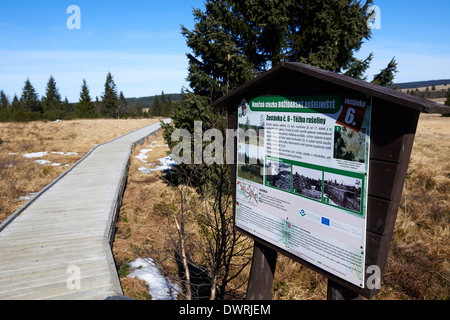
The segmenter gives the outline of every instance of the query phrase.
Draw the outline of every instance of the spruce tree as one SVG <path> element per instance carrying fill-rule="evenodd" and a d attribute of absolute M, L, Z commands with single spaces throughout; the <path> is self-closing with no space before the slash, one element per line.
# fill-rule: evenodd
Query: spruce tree
<path fill-rule="evenodd" d="M 378 84 L 378 85 L 387 87 L 393 84 L 393 80 L 397 71 L 397 65 L 398 65 L 394 57 L 388 65 L 386 69 L 380 70 L 380 73 L 374 76 L 372 83 Z"/>
<path fill-rule="evenodd" d="M 65 98 L 63 102 L 63 111 L 65 115 L 66 119 L 68 117 L 72 118 L 74 114 L 75 110 L 75 106 L 69 102 L 69 101 L 66 95 Z"/>
<path fill-rule="evenodd" d="M 61 119 L 65 116 L 65 112 L 64 108 L 58 88 L 56 86 L 56 82 L 52 75 L 50 77 L 47 84 L 46 90 L 46 94 L 42 100 L 42 106 L 44 113 L 44 118 L 51 120 Z"/>
<path fill-rule="evenodd" d="M 160 111 L 161 109 L 160 115 L 166 117 L 170 116 L 172 112 L 173 102 L 170 95 L 166 96 L 163 90 L 161 95 L 160 102 Z"/>
<path fill-rule="evenodd" d="M 137 101 L 135 105 L 135 115 L 138 117 L 142 117 L 144 115 L 143 110 L 142 104 L 138 101 Z"/>
<path fill-rule="evenodd" d="M 95 117 L 94 104 L 91 99 L 88 86 L 85 79 L 83 79 L 83 83 L 81 89 L 79 101 L 77 105 L 75 110 L 77 117 L 84 118 L 91 118 Z"/>
<path fill-rule="evenodd" d="M 24 87 L 22 91 L 22 95 L 20 100 L 21 106 L 22 106 L 27 110 L 33 112 L 42 112 L 42 108 L 39 99 L 38 95 L 35 89 L 32 85 L 29 79 L 27 77 Z M 16 104 L 16 108 L 20 105 Z"/>
<path fill-rule="evenodd" d="M 102 116 L 111 117 L 111 118 L 116 117 L 118 104 L 118 100 L 117 89 L 112 76 L 110 72 L 109 72 L 106 79 L 105 86 L 105 90 L 102 96 L 101 95 L 102 101 L 102 110 L 101 112 Z"/>
<path fill-rule="evenodd" d="M 10 105 L 9 101 L 6 95 L 2 89 L 0 92 L 0 109 L 9 109 Z"/>
<path fill-rule="evenodd" d="M 119 120 L 122 116 L 126 115 L 129 115 L 129 107 L 127 102 L 122 91 L 121 90 L 119 97 L 118 104 L 117 102 L 116 116 Z"/>
<path fill-rule="evenodd" d="M 282 61 L 301 62 L 332 71 L 360 77 L 369 65 L 372 55 L 364 60 L 358 60 L 354 55 L 361 47 L 364 40 L 370 38 L 371 32 L 367 24 L 369 14 L 367 10 L 372 1 L 368 0 L 364 4 L 350 0 L 333 0 L 325 1 L 307 0 L 303 1 L 293 0 L 256 0 L 252 1 L 230 0 L 217 1 L 206 0 L 204 12 L 198 9 L 194 10 L 195 26 L 192 31 L 182 26 L 182 34 L 186 37 L 188 46 L 193 50 L 189 56 L 189 74 L 187 79 L 194 93 L 209 97 L 211 102 Z"/>
<path fill-rule="evenodd" d="M 9 121 L 11 112 L 10 111 L 10 104 L 8 99 L 6 95 L 2 89 L 0 92 L 0 122 Z M 0 140 L 0 145 L 2 142 L 0 138 Z"/>
<path fill-rule="evenodd" d="M 102 112 L 102 104 L 98 97 L 97 95 L 94 103 L 94 107 L 95 115 L 97 116 L 101 116 Z"/>
<path fill-rule="evenodd" d="M 203 9 L 193 9 L 195 24 L 191 31 L 182 25 L 181 31 L 191 52 L 187 54 L 189 63 L 187 80 L 194 94 L 206 97 L 209 104 L 282 61 L 306 63 L 327 70 L 357 78 L 364 79 L 364 73 L 370 64 L 373 54 L 360 61 L 354 54 L 361 48 L 363 42 L 371 37 L 371 31 L 368 26 L 368 19 L 371 13 L 367 10 L 374 1 L 334 0 L 325 1 L 307 0 L 255 0 L 251 1 L 231 0 L 205 0 Z M 381 85 L 389 85 L 393 79 L 398 67 L 394 58 L 391 62 L 373 81 Z M 193 115 L 182 113 L 179 107 L 173 113 L 173 118 Z M 224 110 L 213 110 L 217 114 L 224 113 Z"/>
<path fill-rule="evenodd" d="M 343 73 L 356 78 L 362 78 L 372 59 L 373 54 L 363 60 L 356 59 L 355 54 L 361 47 L 364 40 L 370 39 L 371 33 L 367 23 L 370 15 L 367 11 L 373 1 L 335 0 L 320 1 L 314 0 L 248 0 L 204 0 L 204 10 L 194 9 L 195 26 L 191 31 L 182 25 L 182 33 L 191 52 L 187 54 L 189 63 L 187 80 L 192 89 L 174 109 L 173 121 L 172 125 L 164 125 L 164 137 L 170 148 L 174 148 L 174 142 L 169 138 L 174 128 L 186 129 L 192 133 L 194 128 L 194 121 L 202 120 L 204 130 L 214 128 L 224 131 L 226 127 L 226 118 L 224 110 L 212 110 L 210 104 L 217 99 L 281 62 L 300 62 L 338 73 Z M 226 214 L 229 203 L 225 200 L 231 191 L 228 183 L 230 179 L 229 167 L 217 164 L 212 166 L 200 165 L 189 165 L 193 172 L 197 172 L 196 180 L 199 191 L 208 198 L 214 198 L 214 208 L 222 212 L 215 226 L 216 248 L 226 248 L 226 252 L 214 251 L 216 259 L 207 260 L 209 276 L 215 281 L 210 284 L 217 289 L 217 295 L 212 293 L 210 298 L 223 298 L 229 279 L 234 277 L 230 263 L 237 237 L 236 233 L 230 232 L 233 227 L 219 222 L 229 220 Z M 391 66 L 388 80 L 395 69 Z M 180 168 L 186 168 L 183 164 Z"/>
<path fill-rule="evenodd" d="M 171 117 L 172 116 L 174 103 L 170 95 L 168 95 L 165 109 L 164 116 L 169 117 Z"/>
<path fill-rule="evenodd" d="M 164 93 L 164 92 L 163 90 L 160 97 L 160 101 L 162 105 L 165 105 L 167 102 L 166 97 Z"/>
<path fill-rule="evenodd" d="M 158 96 L 155 96 L 155 98 L 152 105 L 151 111 L 151 115 L 154 116 L 161 116 L 162 110 L 162 106 L 160 100 Z"/>
<path fill-rule="evenodd" d="M 23 108 L 22 107 L 22 105 L 18 97 L 16 96 L 18 95 L 14 95 L 13 102 L 12 100 L 11 106 L 11 110 L 15 110 Z"/>

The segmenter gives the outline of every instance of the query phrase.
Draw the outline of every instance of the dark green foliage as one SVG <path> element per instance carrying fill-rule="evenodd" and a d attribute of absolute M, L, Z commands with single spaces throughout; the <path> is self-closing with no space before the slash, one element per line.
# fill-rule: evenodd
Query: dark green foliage
<path fill-rule="evenodd" d="M 42 111 L 38 96 L 36 92 L 29 79 L 27 79 L 24 86 L 22 94 L 20 101 L 16 94 L 14 97 L 12 103 L 9 102 L 5 94 L 1 90 L 0 97 L 0 121 L 4 122 L 9 121 L 13 121 L 22 122 L 39 120 L 42 116 L 41 111 Z"/>
<path fill-rule="evenodd" d="M 16 94 L 13 99 L 13 101 L 10 108 L 12 110 L 16 110 L 22 107 L 22 105 L 20 101 L 17 96 Z"/>
<path fill-rule="evenodd" d="M 144 115 L 143 108 L 140 102 L 138 100 L 135 105 L 135 116 L 140 117 L 142 117 Z"/>
<path fill-rule="evenodd" d="M 194 133 L 194 121 L 202 121 L 203 128 L 211 128 L 213 124 L 212 121 L 214 115 L 208 103 L 208 98 L 190 93 L 184 95 L 181 101 L 174 106 L 174 115 L 172 124 L 163 124 L 165 142 L 168 144 L 171 149 L 176 145 L 178 141 L 171 141 L 171 135 L 175 128 L 180 129 L 185 129 L 189 131 L 192 136 Z"/>
<path fill-rule="evenodd" d="M 194 95 L 200 96 L 197 101 L 202 100 L 202 114 L 224 114 L 224 110 L 212 110 L 209 104 L 282 61 L 306 63 L 324 69 L 345 74 L 352 77 L 364 79 L 364 73 L 373 58 L 373 53 L 363 60 L 357 59 L 354 54 L 360 49 L 364 40 L 372 36 L 367 22 L 370 15 L 367 11 L 373 1 L 334 0 L 324 1 L 307 0 L 303 1 L 291 0 L 254 0 L 250 1 L 230 0 L 217 1 L 207 0 L 204 4 L 204 10 L 194 9 L 193 13 L 195 22 L 194 30 L 189 30 L 182 25 L 182 34 L 186 37 L 187 45 L 193 51 L 188 54 L 189 64 L 189 73 L 187 78 L 193 91 L 188 97 L 192 100 Z M 187 103 L 182 103 L 173 112 L 174 127 L 179 128 L 179 122 L 191 132 L 193 127 L 188 128 L 185 124 L 193 125 L 194 120 L 200 120 L 194 111 L 185 108 Z M 397 64 L 394 58 L 386 69 L 374 78 L 374 82 L 383 85 L 390 85 L 397 70 Z M 159 101 L 154 103 L 153 112 L 159 112 Z"/>
<path fill-rule="evenodd" d="M 9 101 L 5 93 L 4 93 L 2 89 L 0 92 L 0 110 L 3 109 L 9 109 L 10 105 Z"/>
<path fill-rule="evenodd" d="M 42 108 L 39 99 L 38 95 L 36 91 L 28 78 L 25 83 L 20 101 L 23 108 L 32 112 L 42 112 Z"/>
<path fill-rule="evenodd" d="M 173 113 L 173 111 L 175 104 L 170 95 L 166 96 L 163 90 L 161 94 L 162 95 L 156 96 L 154 97 L 152 106 L 151 106 L 150 110 L 150 114 L 153 116 L 157 116 L 170 117 Z"/>
<path fill-rule="evenodd" d="M 151 115 L 154 116 L 161 116 L 162 110 L 161 104 L 160 100 L 158 96 L 156 96 L 153 103 L 151 110 Z"/>
<path fill-rule="evenodd" d="M 55 120 L 60 119 L 69 120 L 79 118 L 88 118 L 105 117 L 110 118 L 137 117 L 149 117 L 148 112 L 144 112 L 142 104 L 137 102 L 141 99 L 126 99 L 121 91 L 119 96 L 111 73 L 108 73 L 105 85 L 105 91 L 100 102 L 97 96 L 93 102 L 85 79 L 81 87 L 79 103 L 70 103 L 66 96 L 63 102 L 55 81 L 51 75 L 47 84 L 45 96 L 40 101 L 37 93 L 29 79 L 26 80 L 20 100 L 16 95 L 11 103 L 3 90 L 0 90 L 0 122 L 17 121 Z M 172 101 L 170 96 L 163 97 L 166 103 L 158 114 L 164 116 L 171 116 L 173 107 L 176 103 Z M 176 95 L 177 100 L 180 95 Z M 129 103 L 130 100 L 135 102 Z"/>
<path fill-rule="evenodd" d="M 343 0 L 317 1 L 313 0 L 301 1 L 293 1 L 289 14 L 290 22 L 288 28 L 290 32 L 287 43 L 292 43 L 291 48 L 288 47 L 288 53 L 289 61 L 306 63 L 323 69 L 338 72 L 346 70 L 357 62 L 354 53 L 360 49 L 364 39 L 370 39 L 370 30 L 367 25 L 368 15 L 367 10 L 372 1 L 367 1 L 362 6 L 361 1 Z"/>
<path fill-rule="evenodd" d="M 218 1 L 208 0 L 205 4 L 205 10 L 194 9 L 195 26 L 193 31 L 182 26 L 182 34 L 186 37 L 188 46 L 192 49 L 192 54 L 188 54 L 189 62 L 189 71 L 188 80 L 194 93 L 207 97 L 213 101 L 282 61 L 300 62 L 337 72 L 345 72 L 350 76 L 361 77 L 373 56 L 371 54 L 366 60 L 358 60 L 353 54 L 360 49 L 364 39 L 370 39 L 370 30 L 367 25 L 368 14 L 367 9 L 373 1 L 368 1 L 364 4 L 350 0 L 315 1 L 279 0 L 268 1 L 264 0 L 245 1 L 235 0 Z"/>
<path fill-rule="evenodd" d="M 61 96 L 56 86 L 56 80 L 51 75 L 47 84 L 46 95 L 42 99 L 42 103 L 41 103 L 44 114 L 43 113 L 44 118 L 52 121 L 63 118 L 67 110 L 64 110 L 64 106 L 61 100 Z"/>
<path fill-rule="evenodd" d="M 142 108 L 147 108 L 153 105 L 154 100 L 156 96 L 160 96 L 159 95 L 156 95 L 152 96 L 143 97 L 135 98 L 127 98 L 127 102 L 130 104 L 135 104 L 138 102 L 144 107 Z M 180 101 L 183 93 L 170 93 L 172 94 L 167 94 L 165 95 L 170 96 L 171 99 L 174 103 Z"/>
<path fill-rule="evenodd" d="M 130 113 L 129 107 L 127 102 L 124 96 L 122 91 L 121 90 L 117 103 L 116 116 L 118 119 Z"/>
<path fill-rule="evenodd" d="M 180 141 L 172 141 L 171 136 L 175 129 L 184 129 L 194 134 L 194 121 L 202 121 L 202 131 L 214 128 L 222 132 L 223 136 L 227 127 L 227 120 L 225 110 L 212 110 L 211 103 L 281 62 L 301 62 L 357 78 L 362 78 L 372 59 L 372 54 L 364 60 L 357 59 L 354 54 L 359 50 L 364 40 L 370 38 L 370 30 L 367 23 L 369 15 L 367 10 L 372 1 L 338 0 L 319 1 L 313 0 L 247 0 L 204 0 L 204 10 L 197 9 L 193 11 L 195 21 L 194 30 L 189 30 L 182 25 L 182 32 L 191 51 L 188 55 L 189 65 L 187 81 L 192 89 L 173 110 L 172 124 L 163 125 L 165 141 L 172 150 Z M 205 256 L 205 260 L 210 263 L 207 268 L 211 279 L 219 280 L 210 284 L 218 286 L 218 298 L 224 297 L 230 274 L 232 257 L 235 255 L 244 256 L 234 251 L 237 239 L 236 234 L 228 231 L 233 229 L 232 224 L 219 223 L 228 219 L 226 212 L 230 205 L 231 181 L 230 166 L 222 164 L 202 164 L 181 164 L 172 174 L 173 182 L 182 183 L 189 180 L 190 185 L 195 186 L 201 195 L 212 202 L 215 213 L 217 228 L 210 228 L 216 247 L 226 247 L 220 243 L 232 243 L 225 257 L 219 249 L 213 259 Z M 382 85 L 391 83 L 396 70 L 393 60 L 386 72 L 381 74 L 378 80 Z M 240 165 L 241 174 L 255 175 L 262 168 Z M 199 146 L 194 144 L 192 152 L 200 147 L 204 150 L 205 141 Z M 226 270 L 222 275 L 220 269 L 215 263 L 221 264 Z M 241 271 L 234 269 L 236 275 Z"/>
<path fill-rule="evenodd" d="M 117 89 L 112 76 L 109 72 L 105 84 L 105 89 L 103 95 L 101 96 L 102 102 L 101 115 L 103 116 L 112 118 L 117 116 L 118 98 Z"/>
<path fill-rule="evenodd" d="M 39 120 L 41 117 L 41 112 L 33 112 L 28 109 L 23 107 L 23 105 L 16 95 L 15 95 L 9 109 L 0 110 L 0 121 L 5 122 L 10 121 L 19 122 L 23 122 Z"/>
<path fill-rule="evenodd" d="M 352 59 L 352 60 L 349 64 L 349 68 L 344 74 L 351 77 L 359 79 L 366 80 L 367 76 L 365 77 L 363 76 L 366 69 L 370 66 L 370 62 L 372 61 L 373 57 L 373 53 L 371 53 L 368 58 L 364 60 Z"/>
<path fill-rule="evenodd" d="M 83 80 L 82 88 L 81 89 L 79 102 L 76 107 L 76 115 L 81 118 L 91 118 L 95 117 L 94 104 L 91 99 L 88 86 L 87 85 L 86 80 Z"/>
<path fill-rule="evenodd" d="M 397 65 L 398 65 L 395 59 L 394 57 L 388 65 L 386 69 L 381 70 L 379 74 L 375 75 L 373 80 L 372 83 L 378 84 L 378 85 L 387 87 L 393 84 L 393 80 L 397 71 Z"/>
<path fill-rule="evenodd" d="M 195 94 L 201 95 L 209 98 L 210 103 L 235 88 L 252 79 L 257 73 L 255 66 L 251 63 L 242 50 L 235 41 L 235 38 L 232 30 L 227 30 L 233 26 L 225 24 L 225 20 L 229 19 L 233 23 L 239 23 L 239 20 L 233 18 L 229 10 L 227 1 L 205 1 L 205 13 L 198 9 L 194 10 L 194 17 L 196 21 L 195 28 L 191 31 L 182 26 L 182 34 L 186 37 L 188 46 L 192 49 L 193 53 L 188 55 L 189 63 L 189 74 L 187 79 Z M 234 28 L 239 28 L 238 24 Z"/>
<path fill-rule="evenodd" d="M 179 129 L 187 130 L 192 135 L 192 142 L 194 141 L 194 121 L 202 121 L 201 141 L 205 130 L 212 128 L 219 128 L 225 131 L 226 127 L 226 121 L 225 117 L 219 116 L 213 113 L 207 98 L 192 93 L 188 93 L 183 96 L 181 101 L 175 105 L 173 120 L 171 124 L 166 124 L 162 122 L 163 136 L 170 149 L 173 149 L 180 141 L 172 141 L 171 137 L 174 130 Z M 173 171 L 171 177 L 172 182 L 177 183 L 183 180 L 183 176 L 188 172 L 193 173 L 193 185 L 200 188 L 205 183 L 209 184 L 214 181 L 214 176 L 206 177 L 197 174 L 203 171 L 198 169 L 205 164 L 194 165 L 194 147 L 192 143 L 191 149 L 191 164 L 183 164 Z M 206 143 L 202 143 L 201 148 L 202 151 Z"/>
<path fill-rule="evenodd" d="M 173 109 L 175 104 L 172 99 L 170 95 L 167 97 L 167 101 L 164 108 L 163 112 L 163 116 L 170 117 L 171 117 L 173 113 Z"/>
<path fill-rule="evenodd" d="M 303 1 L 291 0 L 255 0 L 251 1 L 229 0 L 218 1 L 206 0 L 204 10 L 194 9 L 193 13 L 195 22 L 194 30 L 189 30 L 182 25 L 182 34 L 186 37 L 187 45 L 193 51 L 187 55 L 189 60 L 189 73 L 187 78 L 194 94 L 208 99 L 203 109 L 210 109 L 211 103 L 282 61 L 301 62 L 356 78 L 365 79 L 364 74 L 373 58 L 373 54 L 362 60 L 357 59 L 354 54 L 360 49 L 363 41 L 372 37 L 367 23 L 370 13 L 366 12 L 373 1 L 334 0 L 326 1 L 307 0 Z M 376 76 L 374 82 L 383 85 L 390 85 L 398 68 L 394 58 L 389 65 Z M 185 118 L 178 107 L 173 113 L 174 124 L 178 117 Z M 208 112 L 223 113 L 223 110 L 208 110 Z M 189 115 L 194 118 L 194 113 Z"/>

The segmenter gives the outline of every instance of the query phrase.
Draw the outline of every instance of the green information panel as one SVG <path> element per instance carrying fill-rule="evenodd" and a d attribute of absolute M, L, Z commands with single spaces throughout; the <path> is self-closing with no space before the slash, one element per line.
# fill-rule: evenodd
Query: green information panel
<path fill-rule="evenodd" d="M 266 241 L 355 285 L 364 288 L 366 235 L 367 197 L 371 119 L 371 97 L 364 95 L 345 95 L 299 96 L 262 96 L 248 100 L 244 99 L 238 107 L 238 154 L 236 192 L 236 225 L 247 232 Z"/>

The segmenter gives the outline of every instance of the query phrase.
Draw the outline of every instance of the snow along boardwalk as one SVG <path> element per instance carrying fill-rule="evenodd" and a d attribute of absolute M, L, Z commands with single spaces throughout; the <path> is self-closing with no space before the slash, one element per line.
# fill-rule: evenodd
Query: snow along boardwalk
<path fill-rule="evenodd" d="M 160 129 L 160 123 L 155 123 L 130 133 L 110 142 L 97 146 L 72 167 L 39 193 L 30 201 L 0 225 L 0 300 L 27 300 L 44 299 L 71 300 L 75 299 L 90 300 L 99 300 L 123 295 L 111 250 L 116 220 L 126 182 L 130 156 L 132 148 Z"/>

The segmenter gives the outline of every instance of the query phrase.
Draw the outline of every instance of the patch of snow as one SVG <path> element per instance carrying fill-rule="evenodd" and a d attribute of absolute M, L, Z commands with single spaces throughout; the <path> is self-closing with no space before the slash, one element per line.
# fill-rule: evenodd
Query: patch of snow
<path fill-rule="evenodd" d="M 143 163 L 147 163 L 146 159 L 147 159 L 148 156 L 147 155 L 148 152 L 152 151 L 152 149 L 142 149 L 139 154 L 139 155 L 135 157 L 143 162 Z"/>
<path fill-rule="evenodd" d="M 40 158 L 45 156 L 48 155 L 48 152 L 46 151 L 42 152 L 38 152 L 34 153 L 23 154 L 23 157 L 28 158 Z"/>
<path fill-rule="evenodd" d="M 143 154 L 140 153 L 138 156 L 135 157 L 140 160 L 142 161 L 140 162 L 147 163 L 146 158 L 147 160 L 147 156 Z"/>
<path fill-rule="evenodd" d="M 63 155 L 68 156 L 75 156 L 79 155 L 78 153 L 74 152 L 61 152 L 55 151 L 47 152 L 49 151 L 45 151 L 41 152 L 37 152 L 33 153 L 23 154 L 23 157 L 30 159 L 39 158 L 46 156 L 50 153 L 51 154 Z M 60 163 L 52 163 L 51 161 L 47 160 L 35 160 L 35 162 L 41 165 L 62 166 L 62 164 Z M 70 165 L 66 164 L 65 167 L 66 167 Z"/>
<path fill-rule="evenodd" d="M 154 170 L 149 168 L 144 167 L 141 167 L 137 169 L 144 174 L 149 174 L 153 173 Z"/>
<path fill-rule="evenodd" d="M 54 154 L 63 155 L 67 156 L 78 155 L 78 153 L 74 152 L 67 152 L 65 153 L 63 152 L 52 151 L 49 153 Z"/>
<path fill-rule="evenodd" d="M 47 160 L 35 160 L 35 162 L 41 165 L 47 165 L 51 164 L 51 161 Z"/>
<path fill-rule="evenodd" d="M 28 195 L 17 198 L 19 199 L 16 200 L 21 201 L 27 201 L 32 199 L 38 194 L 36 193 L 31 193 Z"/>
<path fill-rule="evenodd" d="M 177 294 L 174 290 L 179 290 L 179 287 L 170 283 L 160 272 L 158 268 L 154 263 L 153 259 L 149 258 L 139 258 L 129 264 L 130 269 L 134 271 L 127 276 L 133 278 L 137 278 L 146 282 L 149 287 L 149 292 L 153 300 L 177 300 Z"/>
<path fill-rule="evenodd" d="M 160 161 L 160 165 L 153 168 L 142 167 L 138 169 L 140 171 L 145 174 L 150 174 L 154 171 L 162 171 L 164 172 L 169 171 L 171 170 L 173 166 L 177 165 L 177 163 L 173 160 L 171 155 L 158 159 Z"/>
<path fill-rule="evenodd" d="M 155 170 L 165 171 L 168 170 L 169 170 L 174 166 L 178 164 L 172 159 L 172 155 L 170 155 L 163 158 L 158 159 L 160 162 L 160 166 L 156 167 Z"/>

